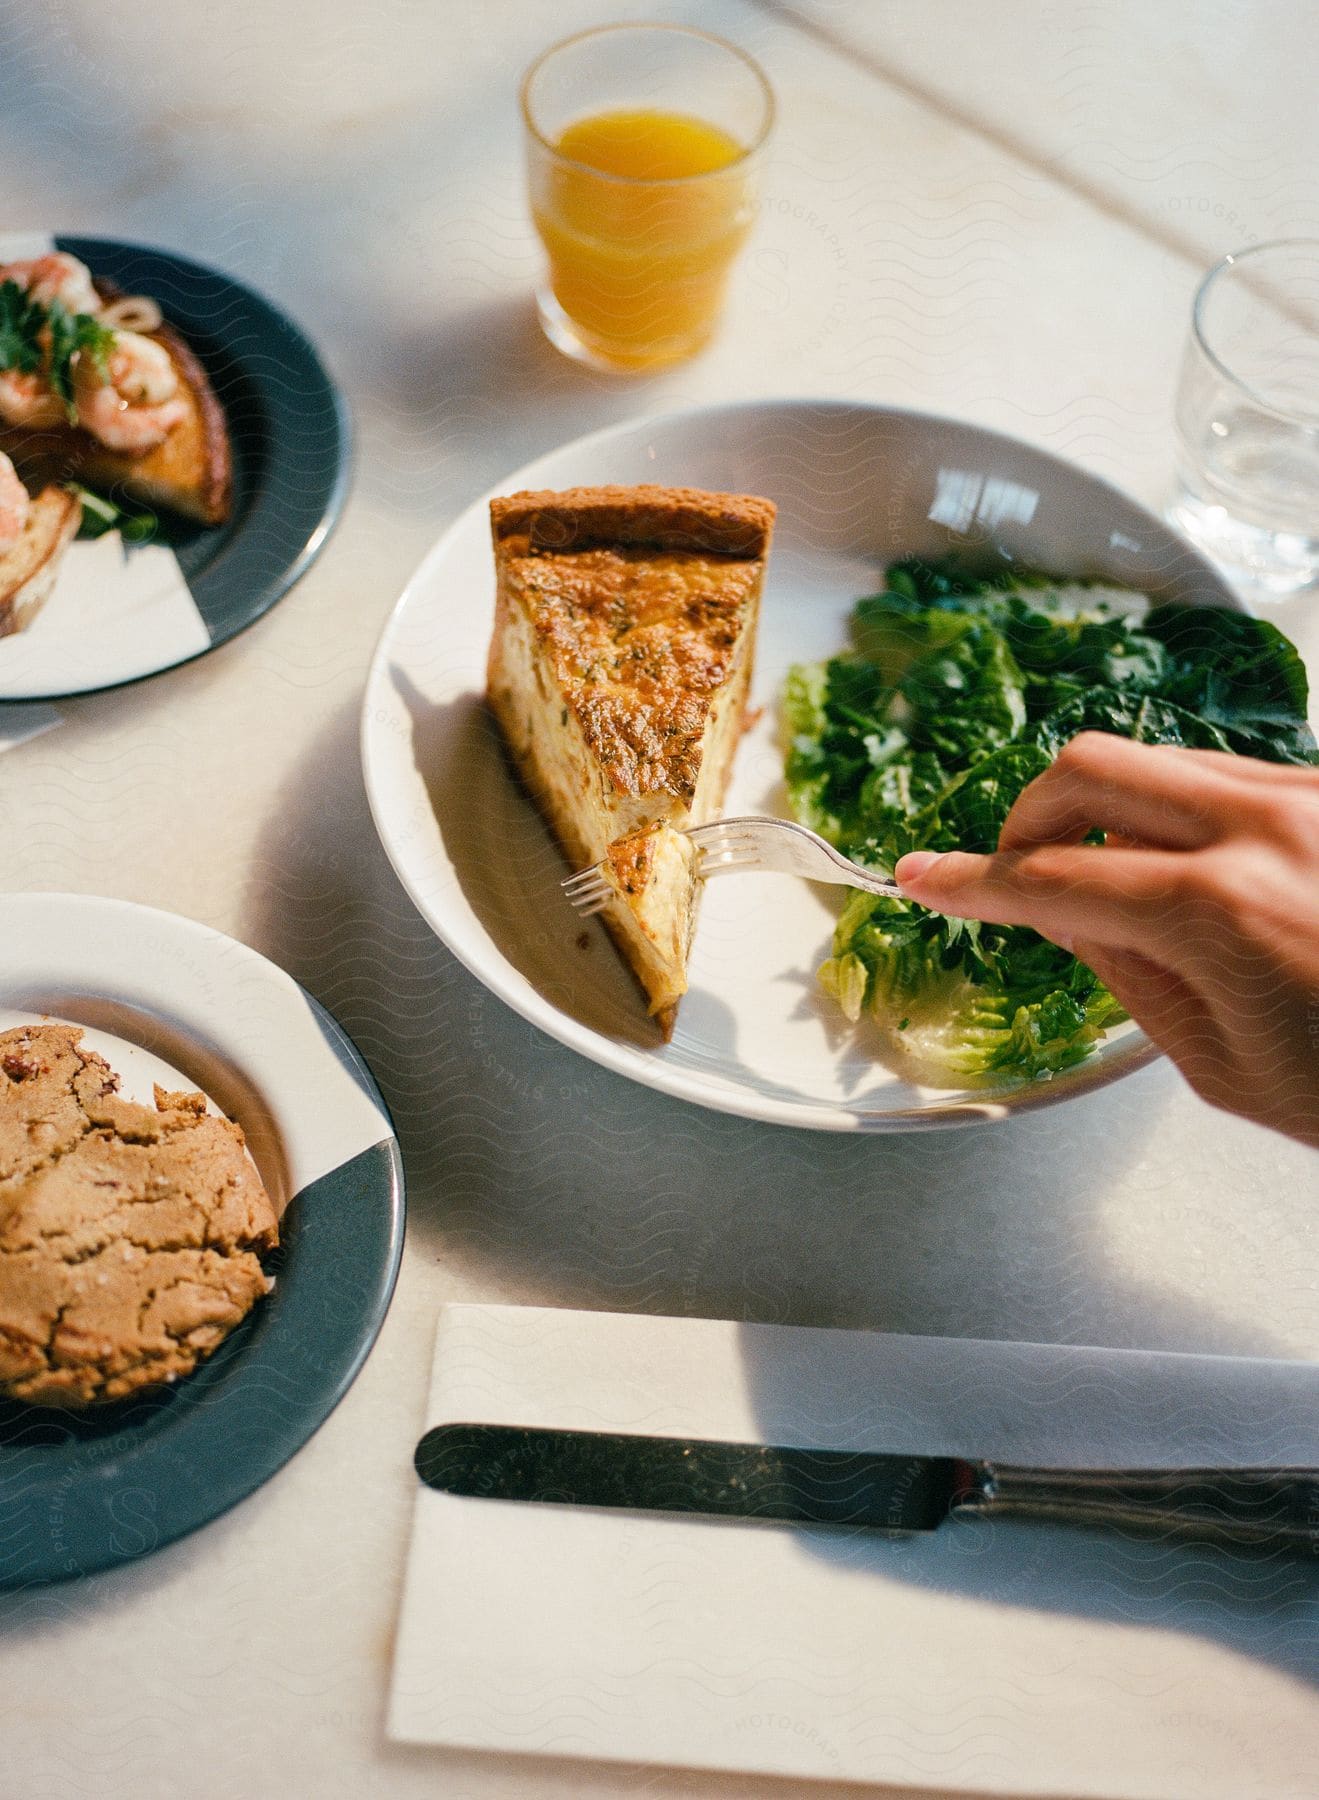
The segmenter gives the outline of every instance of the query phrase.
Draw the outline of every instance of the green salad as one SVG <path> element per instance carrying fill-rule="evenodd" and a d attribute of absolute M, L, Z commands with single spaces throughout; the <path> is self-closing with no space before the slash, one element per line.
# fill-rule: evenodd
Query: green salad
<path fill-rule="evenodd" d="M 889 567 L 884 591 L 858 601 L 852 620 L 853 649 L 823 664 L 796 667 L 789 676 L 787 785 L 795 816 L 854 859 L 887 872 L 912 849 L 991 851 L 1017 794 L 1083 729 L 1100 729 L 1149 743 L 1209 748 L 1291 763 L 1319 762 L 1309 727 L 1305 668 L 1290 641 L 1264 621 L 1226 610 L 1147 602 L 1143 597 L 1003 566 L 984 574 L 954 559 L 931 563 L 913 559 Z M 851 891 L 819 979 L 851 1021 L 871 1013 L 893 1040 L 919 1059 L 925 1079 L 1046 1078 L 1088 1057 L 1106 1028 L 1127 1016 L 1091 970 L 1029 929 L 948 918 L 909 902 Z"/>

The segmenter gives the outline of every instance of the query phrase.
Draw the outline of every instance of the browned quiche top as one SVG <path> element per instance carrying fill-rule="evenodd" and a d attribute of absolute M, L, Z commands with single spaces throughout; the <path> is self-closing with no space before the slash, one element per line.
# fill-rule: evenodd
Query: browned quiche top
<path fill-rule="evenodd" d="M 100 1055 L 82 1046 L 78 1028 L 52 1024 L 0 1032 L 0 1393 L 39 1403 L 78 1406 L 114 1398 L 185 1375 L 210 1353 L 268 1290 L 259 1256 L 279 1241 L 275 1210 L 245 1149 L 240 1127 L 208 1113 L 202 1094 L 156 1091 L 154 1109 L 119 1096 L 119 1079 Z"/>
<path fill-rule="evenodd" d="M 516 494 L 490 503 L 504 597 L 524 609 L 567 705 L 576 716 L 596 760 L 620 794 L 666 793 L 690 801 L 699 774 L 703 739 L 714 698 L 729 677 L 761 579 L 776 509 L 759 497 L 642 486 Z"/>

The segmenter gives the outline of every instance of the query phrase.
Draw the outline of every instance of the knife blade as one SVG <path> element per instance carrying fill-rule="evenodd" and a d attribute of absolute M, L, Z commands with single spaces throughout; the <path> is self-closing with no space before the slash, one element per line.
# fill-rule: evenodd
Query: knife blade
<path fill-rule="evenodd" d="M 1319 1472 L 1302 1469 L 1041 1470 L 952 1457 L 834 1450 L 454 1421 L 428 1429 L 418 1444 L 413 1461 L 420 1479 L 432 1488 L 468 1497 L 903 1531 L 932 1531 L 949 1516 L 1011 1517 L 1105 1527 L 1280 1549 L 1319 1552 Z"/>
<path fill-rule="evenodd" d="M 418 1475 L 430 1486 L 467 1496 L 800 1522 L 858 1524 L 905 1530 L 934 1529 L 970 1476 L 969 1468 L 949 1458 L 891 1456 L 610 1433 L 457 1423 L 437 1426 L 422 1436 L 414 1458 Z"/>

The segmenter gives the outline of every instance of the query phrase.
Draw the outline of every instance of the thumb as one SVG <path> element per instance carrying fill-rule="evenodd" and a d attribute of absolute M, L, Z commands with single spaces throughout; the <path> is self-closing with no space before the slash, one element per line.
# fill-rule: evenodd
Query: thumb
<path fill-rule="evenodd" d="M 983 910 L 993 897 L 1001 902 L 1002 897 L 992 879 L 994 858 L 962 852 L 939 853 L 921 850 L 911 852 L 899 859 L 894 870 L 895 879 L 910 898 L 935 911 L 956 916 L 992 918 L 995 912 Z"/>
<path fill-rule="evenodd" d="M 1056 915 L 1057 911 L 1025 888 L 1017 859 L 1006 855 L 979 855 L 970 853 L 915 851 L 899 859 L 893 874 L 906 895 L 921 905 L 946 916 L 973 918 L 992 923 L 1029 925 L 1069 952 L 1072 947 L 1068 922 Z"/>

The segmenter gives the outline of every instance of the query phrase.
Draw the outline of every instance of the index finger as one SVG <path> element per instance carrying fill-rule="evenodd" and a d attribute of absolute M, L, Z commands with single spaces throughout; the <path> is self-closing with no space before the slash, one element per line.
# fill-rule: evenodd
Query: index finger
<path fill-rule="evenodd" d="M 1214 771 L 1201 770 L 1167 746 L 1153 746 L 1090 730 L 1066 743 L 1051 766 L 1026 786 L 1012 807 L 999 835 L 999 851 L 1010 852 L 1050 843 L 1077 843 L 1095 828 L 1143 843 L 1173 849 L 1191 849 L 1205 846 L 1221 835 L 1220 812 L 1224 804 L 1222 786 Z"/>

